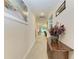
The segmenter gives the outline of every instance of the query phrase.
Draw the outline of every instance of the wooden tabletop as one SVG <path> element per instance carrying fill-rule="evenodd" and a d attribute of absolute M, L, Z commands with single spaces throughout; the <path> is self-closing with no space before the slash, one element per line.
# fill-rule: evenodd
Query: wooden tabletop
<path fill-rule="evenodd" d="M 72 51 L 74 50 L 63 43 L 59 41 L 57 42 L 59 43 L 53 43 L 51 44 L 52 46 L 53 51 L 64 51 L 62 52 L 67 51 Z M 50 49 L 49 46 L 48 49 Z"/>
<path fill-rule="evenodd" d="M 66 45 L 59 41 L 58 43 L 54 43 L 50 44 L 52 45 L 52 50 L 53 48 L 52 52 L 48 44 L 47 45 L 47 49 L 48 59 L 68 59 L 69 57 L 69 52 L 74 50 L 72 49 Z"/>

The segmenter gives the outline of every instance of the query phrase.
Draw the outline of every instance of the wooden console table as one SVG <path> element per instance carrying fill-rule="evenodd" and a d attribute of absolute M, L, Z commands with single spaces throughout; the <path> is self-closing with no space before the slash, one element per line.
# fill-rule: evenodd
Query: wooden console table
<path fill-rule="evenodd" d="M 51 44 L 53 49 L 52 51 L 51 51 L 48 44 L 47 43 L 47 47 L 48 59 L 68 59 L 69 57 L 69 52 L 74 50 L 72 49 L 61 42 L 59 41 L 57 45 L 57 43 L 53 43 Z"/>

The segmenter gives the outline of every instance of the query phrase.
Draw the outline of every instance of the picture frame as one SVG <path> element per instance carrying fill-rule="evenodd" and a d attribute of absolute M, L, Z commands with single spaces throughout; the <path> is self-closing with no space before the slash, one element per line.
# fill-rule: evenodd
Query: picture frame
<path fill-rule="evenodd" d="M 57 10 L 56 13 L 56 17 L 63 11 L 66 9 L 66 2 L 65 0 Z"/>
<path fill-rule="evenodd" d="M 19 8 L 15 7 L 14 6 L 9 0 L 4 0 L 4 6 L 5 10 L 4 8 L 5 14 L 4 16 L 7 18 L 12 18 L 12 20 L 17 22 L 23 24 L 27 25 L 28 23 L 28 15 L 24 14 L 29 11 L 27 9 L 23 2 L 22 1 L 22 6 L 21 7 L 23 8 L 24 12 L 22 12 Z M 19 15 L 21 17 L 17 18 L 16 16 L 16 12 L 18 16 Z"/>

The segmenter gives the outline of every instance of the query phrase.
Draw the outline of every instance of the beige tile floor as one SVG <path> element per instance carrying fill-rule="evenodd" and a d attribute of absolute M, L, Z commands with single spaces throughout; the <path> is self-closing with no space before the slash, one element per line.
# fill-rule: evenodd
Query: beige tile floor
<path fill-rule="evenodd" d="M 47 52 L 47 41 L 45 37 L 43 36 L 45 35 L 40 35 L 42 36 L 38 36 L 37 38 L 34 46 L 28 55 L 26 59 L 48 59 Z"/>

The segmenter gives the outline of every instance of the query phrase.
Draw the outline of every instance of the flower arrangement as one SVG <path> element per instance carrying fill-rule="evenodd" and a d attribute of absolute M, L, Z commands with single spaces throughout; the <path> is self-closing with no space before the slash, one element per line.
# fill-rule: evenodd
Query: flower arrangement
<path fill-rule="evenodd" d="M 56 24 L 55 26 L 51 28 L 49 32 L 51 36 L 53 35 L 54 36 L 58 36 L 65 32 L 65 28 L 64 25 L 60 25 L 59 28 Z"/>
<path fill-rule="evenodd" d="M 61 26 L 55 25 L 53 28 L 52 26 L 49 32 L 51 36 L 51 40 L 53 41 L 50 42 L 57 43 L 58 43 L 59 35 L 63 34 L 65 32 L 65 28 L 64 25 L 59 25 Z"/>

